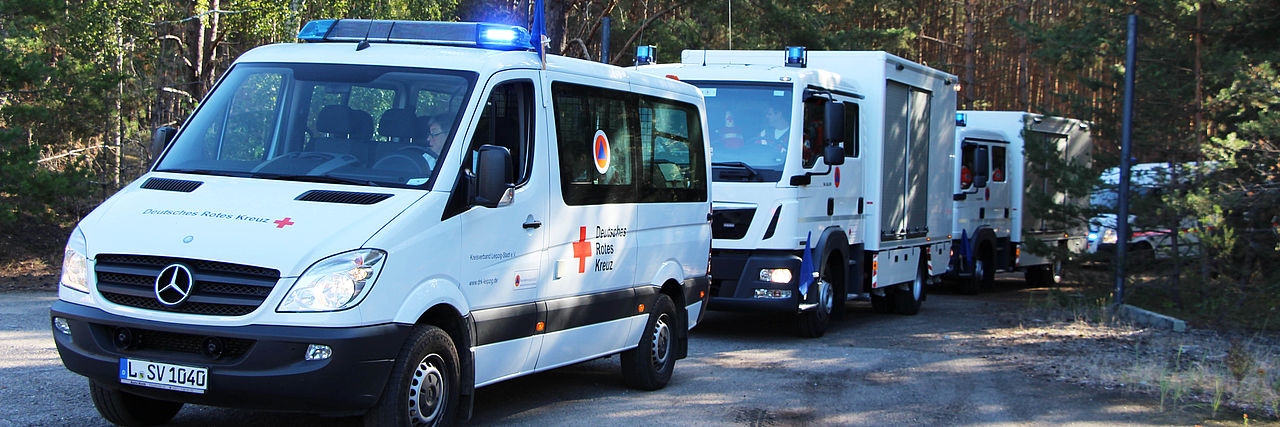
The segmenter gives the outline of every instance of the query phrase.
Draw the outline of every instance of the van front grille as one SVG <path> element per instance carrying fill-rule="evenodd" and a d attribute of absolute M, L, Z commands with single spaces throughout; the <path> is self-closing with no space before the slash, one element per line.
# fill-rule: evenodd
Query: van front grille
<path fill-rule="evenodd" d="M 101 254 L 96 257 L 95 271 L 97 279 L 97 290 L 106 300 L 119 305 L 152 310 L 216 316 L 238 316 L 248 314 L 259 307 L 280 279 L 280 271 L 267 268 L 203 260 L 138 255 Z M 156 280 L 163 269 L 174 264 L 185 266 L 192 273 L 194 284 L 186 300 L 173 306 L 162 304 L 156 296 Z"/>

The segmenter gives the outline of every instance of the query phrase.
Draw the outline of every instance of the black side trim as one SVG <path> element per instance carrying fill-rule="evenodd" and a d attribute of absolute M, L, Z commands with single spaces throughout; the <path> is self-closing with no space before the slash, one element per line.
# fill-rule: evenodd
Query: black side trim
<path fill-rule="evenodd" d="M 310 190 L 296 197 L 295 200 L 317 202 L 368 205 L 375 204 L 393 196 L 392 194 L 336 191 L 326 190 Z"/>
<path fill-rule="evenodd" d="M 195 181 L 161 178 L 155 178 L 153 177 L 144 182 L 141 187 L 145 189 L 180 192 L 189 193 L 201 186 L 203 182 L 199 181 Z"/>
<path fill-rule="evenodd" d="M 526 303 L 517 305 L 477 310 L 473 311 L 472 315 L 474 319 L 476 336 L 475 345 L 482 345 L 528 337 L 536 334 L 536 323 L 540 320 L 538 303 Z"/>
<path fill-rule="evenodd" d="M 637 314 L 638 304 L 635 287 L 594 294 L 557 299 L 544 302 L 547 315 L 546 328 L 545 332 L 553 332 L 615 320 Z"/>
<path fill-rule="evenodd" d="M 782 207 L 780 204 L 774 211 L 774 214 L 766 230 L 762 240 L 766 240 L 773 237 L 779 220 Z"/>

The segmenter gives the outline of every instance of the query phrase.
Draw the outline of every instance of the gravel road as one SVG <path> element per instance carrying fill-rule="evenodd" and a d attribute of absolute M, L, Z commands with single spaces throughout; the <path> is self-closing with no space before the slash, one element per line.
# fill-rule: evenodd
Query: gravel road
<path fill-rule="evenodd" d="M 834 324 L 825 337 L 807 340 L 795 337 L 790 318 L 712 312 L 692 335 L 689 358 L 679 361 L 672 381 L 663 391 L 641 392 L 622 387 L 615 357 L 600 359 L 481 388 L 471 424 L 586 425 L 655 424 L 774 425 L 1140 425 L 1189 424 L 1198 421 L 1160 413 L 1151 398 L 1085 388 L 1027 375 L 1008 362 L 985 358 L 984 347 L 969 340 L 984 329 L 998 327 L 990 314 L 1015 308 L 1025 300 L 1006 278 L 999 293 L 972 297 L 941 293 L 931 294 L 918 316 L 875 315 L 865 303 L 850 303 L 850 316 Z M 90 402 L 86 380 L 63 369 L 50 336 L 48 309 L 55 297 L 51 292 L 0 292 L 0 427 L 38 425 L 105 426 Z M 174 420 L 174 425 L 305 426 L 358 426 L 358 419 L 247 411 L 187 405 Z"/>

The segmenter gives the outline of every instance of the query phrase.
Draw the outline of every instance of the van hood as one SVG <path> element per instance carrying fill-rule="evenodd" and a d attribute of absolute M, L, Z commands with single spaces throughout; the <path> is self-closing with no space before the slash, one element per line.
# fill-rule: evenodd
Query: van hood
<path fill-rule="evenodd" d="M 299 276 L 309 265 L 327 256 L 361 247 L 371 236 L 426 193 L 421 190 L 371 187 L 196 175 L 151 173 L 130 184 L 96 209 L 80 223 L 90 259 L 104 253 L 152 255 L 217 261 L 279 269 L 283 277 Z M 354 193 L 375 193 L 390 196 L 371 204 L 295 200 L 312 189 Z M 200 182 L 198 187 L 189 192 L 144 188 L 144 183 L 157 177 Z"/>

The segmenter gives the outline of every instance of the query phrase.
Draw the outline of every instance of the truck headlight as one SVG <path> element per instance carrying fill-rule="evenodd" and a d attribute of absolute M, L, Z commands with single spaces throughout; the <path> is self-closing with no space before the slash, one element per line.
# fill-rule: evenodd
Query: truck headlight
<path fill-rule="evenodd" d="M 1105 228 L 1102 233 L 1101 242 L 1104 244 L 1115 244 L 1118 240 L 1118 236 L 1116 230 L 1111 228 Z"/>
<path fill-rule="evenodd" d="M 785 268 L 781 268 L 779 269 L 762 269 L 759 273 L 759 280 L 764 282 L 781 283 L 789 283 L 792 279 L 792 274 L 790 270 Z"/>
<path fill-rule="evenodd" d="M 89 269 L 87 256 L 87 245 L 82 231 L 77 227 L 72 233 L 65 248 L 60 280 L 61 285 L 77 291 L 88 293 L 87 280 Z"/>
<path fill-rule="evenodd" d="M 386 255 L 384 251 L 373 249 L 361 249 L 331 256 L 313 264 L 300 276 L 279 305 L 277 312 L 314 312 L 343 310 L 358 304 L 360 300 L 370 289 L 377 277 Z"/>

